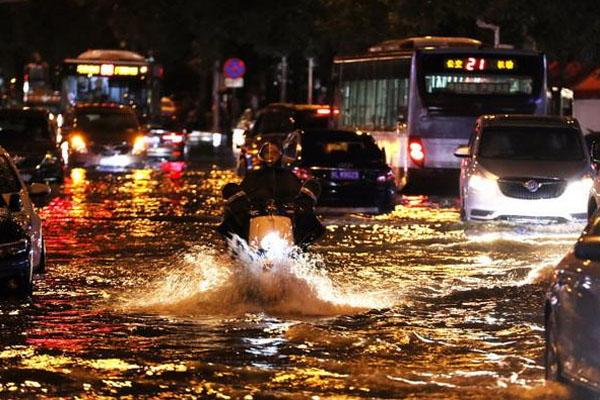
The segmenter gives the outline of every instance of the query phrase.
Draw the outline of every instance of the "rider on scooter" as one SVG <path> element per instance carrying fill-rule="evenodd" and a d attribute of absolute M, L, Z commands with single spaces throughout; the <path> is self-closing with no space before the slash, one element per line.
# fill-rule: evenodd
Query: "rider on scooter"
<path fill-rule="evenodd" d="M 248 171 L 240 185 L 229 183 L 223 189 L 223 195 L 226 201 L 224 220 L 218 228 L 219 232 L 225 236 L 236 234 L 246 240 L 248 239 L 249 221 L 249 212 L 252 204 L 265 205 L 270 201 L 280 204 L 293 204 L 296 210 L 294 218 L 294 236 L 295 243 L 303 245 L 313 242 L 323 235 L 326 231 L 314 213 L 314 208 L 320 192 L 320 184 L 314 180 L 308 180 L 303 184 L 295 174 L 281 165 L 282 151 L 278 145 L 268 141 L 260 149 L 258 156 L 263 165 L 257 170 Z"/>

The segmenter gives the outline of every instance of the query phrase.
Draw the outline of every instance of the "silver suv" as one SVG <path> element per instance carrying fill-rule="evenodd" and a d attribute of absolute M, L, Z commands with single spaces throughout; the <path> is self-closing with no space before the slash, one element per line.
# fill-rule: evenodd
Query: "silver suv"
<path fill-rule="evenodd" d="M 588 152 L 578 123 L 574 118 L 560 117 L 546 117 L 526 115 L 486 115 L 478 118 L 468 146 L 460 146 L 454 155 L 461 158 L 460 194 L 461 214 L 464 220 L 531 219 L 576 220 L 586 219 L 593 173 Z"/>

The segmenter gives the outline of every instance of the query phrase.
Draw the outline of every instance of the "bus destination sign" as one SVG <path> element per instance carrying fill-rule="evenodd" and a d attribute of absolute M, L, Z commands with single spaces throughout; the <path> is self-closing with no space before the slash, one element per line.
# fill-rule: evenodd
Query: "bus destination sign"
<path fill-rule="evenodd" d="M 512 59 L 491 59 L 475 57 L 468 57 L 466 58 L 452 58 L 444 60 L 445 69 L 473 71 L 487 71 L 489 70 L 504 71 L 516 70 L 516 62 Z"/>

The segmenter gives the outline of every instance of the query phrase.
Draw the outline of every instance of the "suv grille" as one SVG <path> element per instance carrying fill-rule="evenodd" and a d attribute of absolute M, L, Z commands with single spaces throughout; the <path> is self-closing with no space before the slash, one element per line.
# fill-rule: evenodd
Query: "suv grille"
<path fill-rule="evenodd" d="M 561 196 L 565 190 L 566 186 L 566 181 L 558 179 L 546 178 L 503 178 L 498 180 L 498 184 L 501 191 L 505 196 L 514 198 L 530 200 L 545 199 L 555 198 Z"/>

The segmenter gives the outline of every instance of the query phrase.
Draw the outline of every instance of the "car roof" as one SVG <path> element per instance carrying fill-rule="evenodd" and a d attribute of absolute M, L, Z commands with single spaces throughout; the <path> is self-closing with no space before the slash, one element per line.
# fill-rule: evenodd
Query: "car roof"
<path fill-rule="evenodd" d="M 272 103 L 267 105 L 264 109 L 265 110 L 282 109 L 294 111 L 316 111 L 320 109 L 328 109 L 331 107 L 328 105 L 304 104 L 285 103 Z"/>
<path fill-rule="evenodd" d="M 310 137 L 317 136 L 323 136 L 327 135 L 329 137 L 343 139 L 350 137 L 360 138 L 363 137 L 370 137 L 371 135 L 367 132 L 351 130 L 335 129 L 311 129 L 299 131 L 301 135 Z"/>
<path fill-rule="evenodd" d="M 570 128 L 579 129 L 578 121 L 575 118 L 563 116 L 549 116 L 527 115 L 492 114 L 479 116 L 478 120 L 482 128 L 491 127 L 512 127 L 516 126 L 523 127 L 566 128 Z"/>
<path fill-rule="evenodd" d="M 115 103 L 106 102 L 102 103 L 77 103 L 74 107 L 74 111 L 89 110 L 118 110 L 129 111 L 134 112 L 132 108 L 126 105 L 119 104 Z"/>

